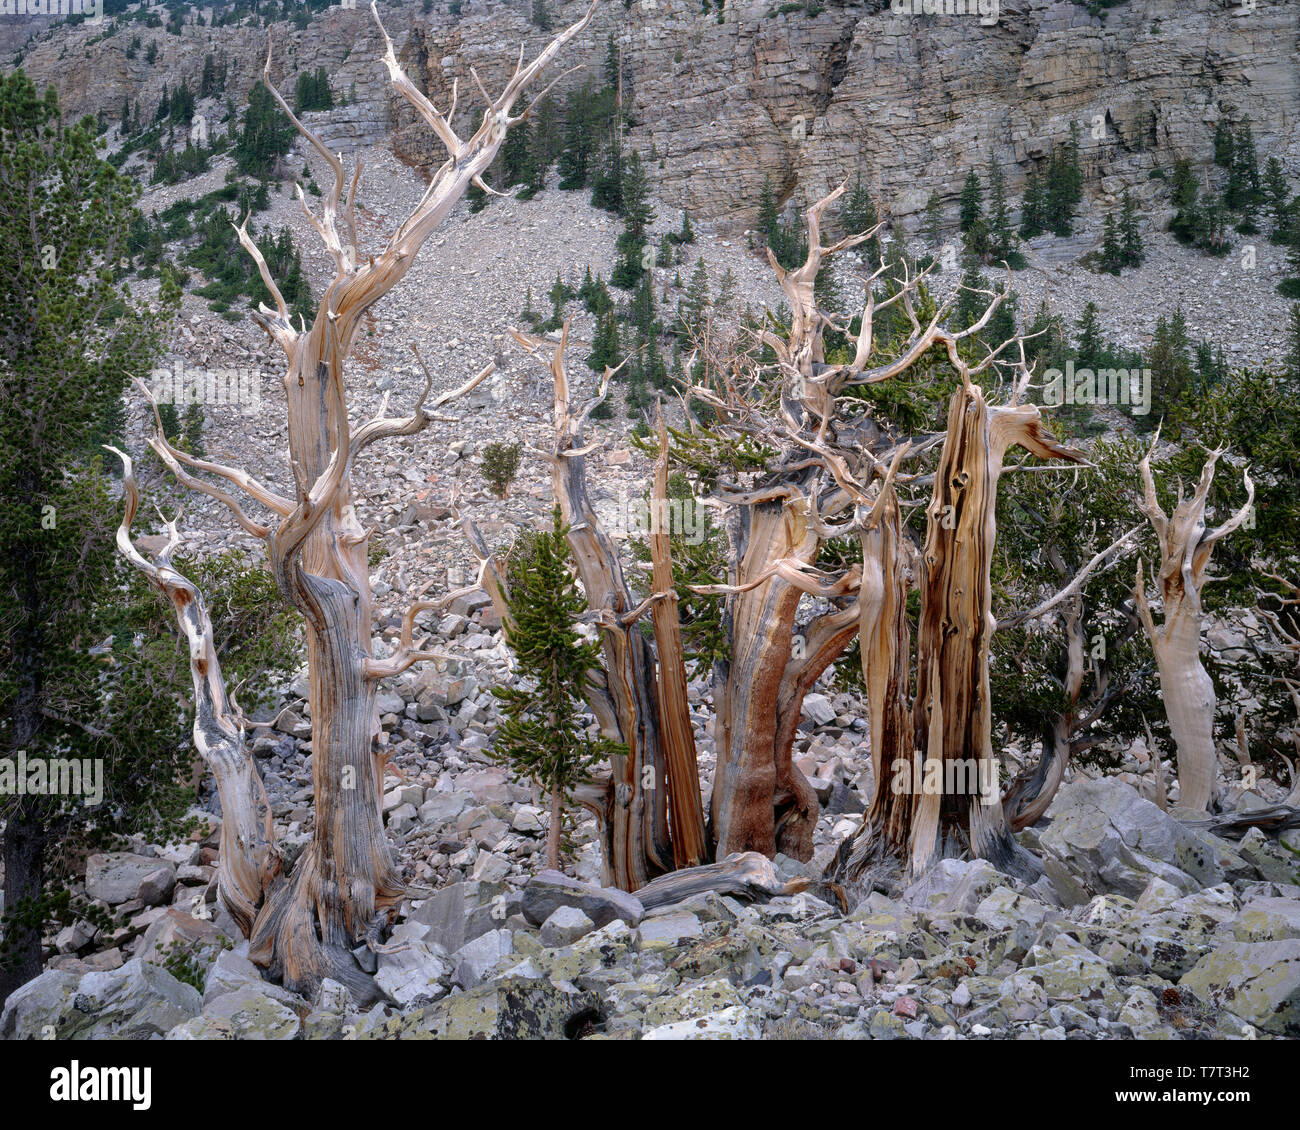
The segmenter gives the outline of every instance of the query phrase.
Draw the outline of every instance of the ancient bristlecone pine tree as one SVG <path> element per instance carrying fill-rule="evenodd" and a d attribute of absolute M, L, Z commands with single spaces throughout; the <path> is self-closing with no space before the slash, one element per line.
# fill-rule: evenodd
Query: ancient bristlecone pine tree
<path fill-rule="evenodd" d="M 591 612 L 605 639 L 605 686 L 587 699 L 606 735 L 630 750 L 584 798 L 602 822 L 606 880 L 632 890 L 674 865 L 746 852 L 810 859 L 819 803 L 791 759 L 805 697 L 833 661 L 858 637 L 867 676 L 876 781 L 888 781 L 892 762 L 919 748 L 927 759 L 991 758 L 988 699 L 989 571 L 997 477 L 1005 451 L 1015 443 L 1040 456 L 1077 457 L 1042 429 L 1037 408 L 1019 402 L 1029 378 L 1022 361 L 1010 404 L 990 407 L 970 377 L 988 368 L 1004 347 L 971 366 L 957 348 L 984 328 L 1006 293 L 992 294 L 984 316 L 960 333 L 943 328 L 946 306 L 923 326 L 914 308 L 921 278 L 903 275 L 891 296 L 878 302 L 869 284 L 857 334 L 817 308 L 813 287 L 825 257 L 870 239 L 874 230 L 822 245 L 822 214 L 844 191 L 843 185 L 807 209 L 807 261 L 789 272 L 771 261 L 793 316 L 788 333 L 761 332 L 777 361 L 760 366 L 752 355 L 712 356 L 711 377 L 683 391 L 691 440 L 769 453 L 745 483 L 719 481 L 709 501 L 726 512 L 728 583 L 694 588 L 723 598 L 728 650 L 711 672 L 717 764 L 707 826 L 702 821 L 666 530 L 651 538 L 654 589 L 643 602 L 632 598 L 615 549 L 591 506 L 586 481 L 586 421 L 606 392 L 610 371 L 594 400 L 574 405 L 563 359 L 568 334 L 557 344 L 513 332 L 517 341 L 549 364 L 556 393 L 552 480 Z M 903 460 L 925 447 L 860 413 L 844 418 L 845 392 L 906 374 L 938 346 L 963 378 L 953 398 L 922 563 L 919 693 L 914 711 L 908 703 L 909 628 L 905 612 L 910 567 L 894 489 Z M 960 826 L 975 852 L 1001 859 L 1013 854 L 1009 830 L 997 800 L 973 809 L 970 795 L 895 797 L 879 787 L 872 822 L 886 846 L 920 866 L 941 854 L 945 833 Z M 874 355 L 873 318 L 895 305 L 912 328 L 886 361 Z M 854 536 L 862 543 L 863 563 L 833 576 L 816 564 L 826 541 Z M 652 514 L 661 516 L 669 438 L 661 424 Z M 852 358 L 828 364 L 822 338 L 832 328 L 849 337 Z M 700 428 L 689 406 L 707 404 L 716 423 Z M 647 611 L 653 616 L 653 641 L 634 629 Z M 471 529 L 486 576 L 498 575 Z"/>
<path fill-rule="evenodd" d="M 1216 762 L 1213 729 L 1216 700 L 1213 683 L 1200 660 L 1202 621 L 1201 595 L 1215 543 L 1240 527 L 1251 513 L 1255 489 L 1248 473 L 1243 472 L 1248 499 L 1243 507 L 1215 529 L 1206 529 L 1205 517 L 1206 502 L 1221 451 L 1209 452 L 1194 494 L 1184 499 L 1180 481 L 1177 504 L 1169 516 L 1159 504 L 1148 452 L 1139 464 L 1144 491 L 1139 506 L 1157 534 L 1161 558 L 1156 580 L 1163 606 L 1163 622 L 1157 627 L 1147 598 L 1143 561 L 1137 563 L 1134 593 L 1137 610 L 1156 657 L 1162 699 L 1176 748 L 1180 807 L 1205 811 L 1215 795 Z"/>
<path fill-rule="evenodd" d="M 868 688 L 875 794 L 860 833 L 841 850 L 835 873 L 853 879 L 874 860 L 886 856 L 901 857 L 917 877 L 944 855 L 947 839 L 1009 871 L 1022 870 L 1001 799 L 991 737 L 988 649 L 997 624 L 992 612 L 990 568 L 995 538 L 996 490 L 1006 452 L 1015 444 L 1038 456 L 1078 459 L 1078 453 L 1059 444 L 1042 426 L 1037 406 L 1019 403 L 1030 375 L 1022 366 L 1007 405 L 990 406 L 970 377 L 988 363 L 969 367 L 950 346 L 950 357 L 963 382 L 950 401 L 948 426 L 934 478 L 924 546 L 914 567 L 920 594 L 915 670 L 915 698 L 908 700 L 908 635 L 903 611 L 909 583 L 898 547 L 902 544 L 895 500 L 887 500 L 879 530 L 870 530 L 863 546 L 873 579 L 871 597 L 864 596 L 862 662 Z M 1044 776 L 1038 787 L 1053 787 L 1058 779 Z M 1031 807 L 1036 797 L 1022 796 L 1019 802 Z M 900 774 L 899 759 L 910 766 Z"/>
<path fill-rule="evenodd" d="M 195 458 L 170 443 L 160 429 L 149 443 L 183 484 L 223 501 L 246 532 L 265 541 L 271 568 L 282 594 L 302 613 L 306 630 L 315 812 L 313 839 L 290 874 L 283 877 L 272 839 L 269 809 L 252 764 L 241 717 L 231 711 L 211 644 L 211 631 L 200 595 L 162 559 L 152 564 L 130 546 L 129 528 L 137 504 L 128 475 L 128 509 L 118 536 L 122 551 L 170 598 L 190 645 L 197 703 L 194 738 L 217 778 L 224 814 L 220 896 L 251 937 L 251 957 L 296 990 L 308 991 L 328 976 L 368 994 L 370 987 L 350 950 L 376 937 L 404 891 L 382 827 L 381 796 L 384 763 L 376 701 L 379 682 L 428 657 L 413 641 L 415 617 L 444 602 L 416 602 L 404 616 L 400 647 L 383 659 L 373 649 L 367 557 L 370 534 L 358 521 L 351 478 L 357 456 L 376 441 L 418 433 L 435 410 L 489 376 L 492 366 L 426 408 L 429 381 L 408 417 L 377 416 L 355 428 L 349 416 L 344 367 L 363 315 L 407 274 L 420 248 L 464 193 L 489 167 L 518 117 L 510 111 L 536 77 L 589 22 L 595 6 L 526 65 L 521 60 L 502 93 L 488 104 L 478 129 L 466 140 L 454 132 L 455 90 L 451 110 L 442 113 L 405 75 L 372 4 L 386 47 L 385 61 L 393 85 L 440 138 L 448 153 L 417 206 L 377 256 L 365 257 L 358 251 L 355 200 L 361 165 L 348 184 L 341 159 L 302 125 L 271 82 L 269 51 L 263 79 L 303 137 L 329 164 L 335 177 L 318 218 L 302 205 L 333 259 L 334 269 L 312 324 L 296 329 L 265 260 L 242 224 L 238 232 L 276 306 L 262 306 L 254 319 L 285 352 L 289 463 L 295 489 L 284 497 L 239 470 Z M 233 494 L 204 475 L 226 481 L 269 512 L 266 522 L 250 517 Z"/>

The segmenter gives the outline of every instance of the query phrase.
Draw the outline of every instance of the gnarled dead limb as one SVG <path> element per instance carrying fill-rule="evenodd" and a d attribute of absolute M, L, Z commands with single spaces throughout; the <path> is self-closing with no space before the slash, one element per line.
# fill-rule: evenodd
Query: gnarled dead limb
<path fill-rule="evenodd" d="M 807 886 L 806 881 L 782 883 L 771 861 L 758 852 L 731 853 L 719 862 L 680 870 L 658 878 L 636 892 L 638 899 L 648 911 L 678 903 L 696 895 L 710 892 L 750 900 L 764 900 L 802 890 Z"/>
<path fill-rule="evenodd" d="M 1161 557 L 1157 580 L 1164 612 L 1162 625 L 1156 625 L 1148 602 L 1142 562 L 1138 562 L 1133 593 L 1139 616 L 1155 653 L 1166 714 L 1177 749 L 1180 806 L 1205 812 L 1214 797 L 1216 770 L 1213 729 L 1216 698 L 1212 682 L 1199 658 L 1202 614 L 1201 593 L 1214 544 L 1240 526 L 1251 512 L 1255 490 L 1248 472 L 1243 473 L 1248 496 L 1244 507 L 1213 531 L 1206 528 L 1204 512 L 1220 451 L 1209 452 L 1194 493 L 1184 500 L 1180 483 L 1178 503 L 1168 516 L 1158 502 L 1150 461 L 1159 433 L 1139 465 L 1144 490 L 1138 506 L 1157 533 Z"/>
<path fill-rule="evenodd" d="M 202 592 L 171 565 L 171 556 L 179 540 L 175 522 L 168 523 L 169 543 L 150 563 L 131 541 L 130 532 L 140 501 L 131 458 L 116 448 L 108 447 L 123 462 L 124 514 L 115 539 L 120 553 L 170 602 L 189 649 L 195 711 L 192 733 L 195 747 L 213 775 L 222 807 L 221 846 L 217 867 L 218 897 L 246 937 L 269 889 L 282 870 L 282 858 L 275 844 L 270 802 L 246 741 L 240 718 L 231 708 L 214 642 L 210 618 Z"/>

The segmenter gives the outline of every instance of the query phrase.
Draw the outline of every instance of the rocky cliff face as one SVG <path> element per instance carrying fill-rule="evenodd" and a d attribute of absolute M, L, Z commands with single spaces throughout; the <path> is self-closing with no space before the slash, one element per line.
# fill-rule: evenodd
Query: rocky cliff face
<path fill-rule="evenodd" d="M 894 13 L 886 0 L 782 12 L 768 0 L 729 0 L 721 19 L 692 0 L 637 0 L 602 4 L 595 22 L 565 60 L 599 79 L 608 34 L 623 46 L 634 143 L 656 152 L 659 197 L 702 216 L 750 219 L 765 175 L 784 198 L 805 199 L 860 171 L 894 219 L 914 223 L 932 190 L 953 201 L 967 169 L 993 158 L 1004 166 L 1012 193 L 1078 122 L 1092 189 L 1107 197 L 1181 156 L 1205 159 L 1216 120 L 1250 118 L 1261 156 L 1278 154 L 1292 174 L 1300 173 L 1300 136 L 1296 128 L 1300 6 L 1263 0 L 1251 11 L 1223 0 L 1134 0 L 1110 10 L 1104 23 L 1070 0 L 1003 0 L 996 25 L 984 26 L 977 15 L 915 16 Z M 114 119 L 125 96 L 149 113 L 167 84 L 198 81 L 206 52 L 225 52 L 230 64 L 230 95 L 238 106 L 261 71 L 267 37 L 264 28 L 187 26 L 181 36 L 136 25 L 93 43 L 104 28 L 56 28 L 29 43 L 23 64 L 38 81 L 55 83 L 71 115 L 104 109 Z M 300 69 L 325 64 L 339 93 L 354 91 L 357 102 L 322 116 L 331 145 L 369 144 L 389 129 L 398 155 L 422 164 L 443 158 L 426 129 L 391 99 L 369 11 L 329 8 L 302 30 L 277 24 L 274 75 L 286 88 Z M 504 81 L 522 39 L 533 51 L 544 37 L 529 21 L 527 1 L 466 0 L 458 18 L 437 0 L 427 16 L 419 3 L 384 3 L 382 13 L 405 66 L 441 105 L 457 81 L 465 126 L 479 97 L 470 69 L 492 90 Z M 158 62 L 124 58 L 134 34 L 158 43 Z M 556 18 L 576 19 L 583 2 L 572 0 Z"/>

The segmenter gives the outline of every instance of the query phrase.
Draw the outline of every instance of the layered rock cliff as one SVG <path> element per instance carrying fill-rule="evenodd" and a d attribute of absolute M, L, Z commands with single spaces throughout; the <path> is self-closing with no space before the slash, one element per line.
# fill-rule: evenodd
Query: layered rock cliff
<path fill-rule="evenodd" d="M 609 34 L 622 46 L 633 142 L 661 156 L 655 173 L 659 198 L 705 217 L 749 220 L 766 176 L 784 199 L 804 199 L 859 171 L 894 219 L 914 223 L 932 190 L 953 201 L 967 169 L 993 158 L 1005 167 L 1011 193 L 1078 122 L 1091 191 L 1111 196 L 1126 184 L 1142 189 L 1152 168 L 1170 166 L 1176 156 L 1207 160 L 1215 122 L 1250 118 L 1261 156 L 1279 155 L 1292 175 L 1300 173 L 1299 5 L 1261 0 L 1251 8 L 1226 0 L 1132 0 L 1108 11 L 1104 22 L 1070 0 L 1002 0 L 996 24 L 985 26 L 977 15 L 917 16 L 894 13 L 888 0 L 826 4 L 785 12 L 767 0 L 728 0 L 721 14 L 692 0 L 602 0 L 597 19 L 566 59 L 599 79 Z M 112 122 L 126 97 L 150 114 L 166 86 L 198 82 L 206 53 L 224 54 L 229 63 L 229 95 L 238 107 L 262 69 L 266 28 L 186 26 L 180 36 L 134 24 L 102 39 L 106 26 L 50 29 L 27 44 L 21 63 L 40 83 L 54 82 L 70 115 L 103 110 Z M 420 164 L 442 159 L 428 132 L 391 98 L 369 10 L 329 8 L 302 30 L 276 23 L 274 77 L 287 88 L 301 69 L 325 65 L 338 94 L 352 93 L 356 101 L 319 117 L 331 145 L 371 144 L 389 130 L 398 155 Z M 465 124 L 479 98 L 470 68 L 493 90 L 504 81 L 522 40 L 535 50 L 544 36 L 528 19 L 532 0 L 464 0 L 459 17 L 437 0 L 427 15 L 419 2 L 383 4 L 381 12 L 410 74 L 444 105 L 456 80 Z M 555 11 L 556 20 L 577 18 L 583 3 L 573 0 Z M 135 34 L 145 47 L 128 60 L 125 50 Z M 159 45 L 155 64 L 145 61 L 149 41 Z"/>

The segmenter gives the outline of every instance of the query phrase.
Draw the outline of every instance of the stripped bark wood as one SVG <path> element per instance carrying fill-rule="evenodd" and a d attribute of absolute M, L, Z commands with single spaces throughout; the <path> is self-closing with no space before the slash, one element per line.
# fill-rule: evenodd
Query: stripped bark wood
<path fill-rule="evenodd" d="M 1156 625 L 1146 593 L 1143 564 L 1139 558 L 1133 593 L 1139 616 L 1155 653 L 1163 702 L 1177 752 L 1180 807 L 1206 812 L 1214 797 L 1217 767 L 1213 731 L 1216 698 L 1213 684 L 1200 659 L 1202 620 L 1201 594 L 1215 543 L 1241 526 L 1251 512 L 1255 490 L 1248 472 L 1243 472 L 1248 497 L 1244 506 L 1219 526 L 1209 531 L 1205 521 L 1205 508 L 1220 451 L 1209 452 L 1194 493 L 1185 499 L 1179 482 L 1177 505 L 1168 516 L 1159 503 L 1150 463 L 1159 432 L 1139 465 L 1144 490 L 1138 505 L 1158 535 L 1161 559 L 1156 581 L 1163 605 L 1163 623 Z"/>
<path fill-rule="evenodd" d="M 130 532 L 140 502 L 131 457 L 114 447 L 108 447 L 123 463 L 124 514 L 116 536 L 118 550 L 170 603 L 189 649 L 195 708 L 192 734 L 195 748 L 214 777 L 223 816 L 217 870 L 217 897 L 246 936 L 269 889 L 283 870 L 283 859 L 275 843 L 271 806 L 247 742 L 244 720 L 228 699 L 206 603 L 197 587 L 170 564 L 180 539 L 175 521 L 167 522 L 168 542 L 150 562 L 131 541 Z"/>
<path fill-rule="evenodd" d="M 864 558 L 871 560 L 870 607 L 864 608 L 862 651 L 872 717 L 873 765 L 877 773 L 872 807 L 857 836 L 843 845 L 829 871 L 831 878 L 857 880 L 871 863 L 888 856 L 904 859 L 912 877 L 919 877 L 951 849 L 949 842 L 1006 870 L 1025 870 L 1027 865 L 1013 840 L 998 787 L 997 764 L 992 749 L 988 668 L 990 640 L 994 631 L 990 569 L 996 529 L 996 493 L 1006 451 L 1015 444 L 1042 458 L 1081 459 L 1080 453 L 1059 443 L 1043 426 L 1037 406 L 1017 402 L 1029 374 L 1022 373 L 1009 404 L 990 407 L 963 360 L 954 360 L 963 382 L 950 401 L 947 430 L 927 512 L 927 536 L 917 569 L 921 600 L 910 727 L 906 720 L 906 623 L 900 611 L 906 597 L 906 582 L 889 505 L 864 542 Z M 1049 789 L 1054 776 L 1047 765 L 1036 786 Z"/>
<path fill-rule="evenodd" d="M 361 164 L 348 184 L 341 159 L 299 120 L 270 79 L 270 47 L 262 78 L 283 112 L 334 173 L 319 216 L 313 215 L 299 189 L 303 210 L 330 254 L 334 268 L 311 325 L 293 326 L 287 305 L 244 221 L 236 228 L 242 245 L 252 258 L 275 306 L 260 305 L 253 318 L 285 353 L 289 460 L 295 489 L 290 500 L 261 487 L 242 471 L 186 457 L 159 430 L 150 443 L 181 482 L 226 504 L 244 531 L 267 542 L 269 564 L 283 597 L 303 615 L 307 648 L 315 813 L 312 838 L 290 875 L 275 881 L 251 926 L 250 957 L 295 990 L 308 993 L 329 976 L 368 1000 L 374 989 L 350 952 L 359 944 L 374 940 L 405 892 L 386 838 L 380 809 L 384 766 L 376 701 L 379 682 L 429 657 L 413 640 L 415 617 L 442 602 L 416 601 L 405 614 L 400 645 L 387 659 L 374 656 L 368 561 L 369 531 L 358 522 L 352 476 L 357 457 L 377 441 L 416 434 L 432 420 L 431 412 L 473 388 L 493 372 L 490 364 L 466 383 L 426 405 L 431 377 L 407 417 L 388 417 L 386 401 L 374 418 L 354 428 L 349 416 L 344 369 L 363 316 L 407 274 L 419 250 L 471 184 L 480 184 L 512 126 L 524 119 L 510 111 L 532 82 L 590 22 L 595 6 L 558 35 L 526 66 L 523 56 L 499 97 L 488 99 L 481 123 L 469 139 L 459 138 L 450 121 L 405 75 L 373 1 L 370 8 L 385 45 L 384 60 L 393 86 L 437 135 L 448 153 L 419 202 L 377 256 L 361 257 L 354 211 Z M 272 521 L 256 521 L 227 490 L 190 472 L 214 474 L 272 512 Z M 241 816 L 227 809 L 226 818 L 238 825 Z"/>
<path fill-rule="evenodd" d="M 761 900 L 799 892 L 808 886 L 807 880 L 781 881 L 771 860 L 756 852 L 732 853 L 720 862 L 682 869 L 657 878 L 636 892 L 636 897 L 647 911 L 673 905 L 700 894 L 713 893 L 751 900 Z"/>
<path fill-rule="evenodd" d="M 1215 835 L 1234 839 L 1239 838 L 1252 828 L 1258 828 L 1266 832 L 1277 834 L 1290 829 L 1300 828 L 1300 808 L 1290 803 L 1281 803 L 1241 812 L 1226 813 L 1204 820 L 1187 820 L 1181 821 L 1191 827 L 1200 828 L 1211 832 Z"/>
<path fill-rule="evenodd" d="M 658 669 L 658 704 L 664 730 L 670 831 L 674 865 L 678 869 L 701 865 L 711 857 L 707 841 L 700 790 L 697 755 L 687 695 L 687 681 L 672 564 L 668 501 L 669 436 L 660 406 L 657 416 L 659 455 L 655 461 L 649 539 L 652 562 L 652 588 L 656 599 L 652 611 Z"/>

